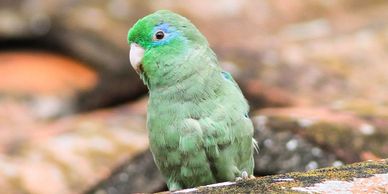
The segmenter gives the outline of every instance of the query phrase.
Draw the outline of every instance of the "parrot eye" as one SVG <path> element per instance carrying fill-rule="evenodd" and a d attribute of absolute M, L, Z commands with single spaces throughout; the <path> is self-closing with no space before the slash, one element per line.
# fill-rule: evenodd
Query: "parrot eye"
<path fill-rule="evenodd" d="M 153 39 L 156 40 L 160 40 L 164 38 L 165 37 L 165 33 L 163 31 L 159 30 L 160 31 L 157 31 L 154 35 Z"/>

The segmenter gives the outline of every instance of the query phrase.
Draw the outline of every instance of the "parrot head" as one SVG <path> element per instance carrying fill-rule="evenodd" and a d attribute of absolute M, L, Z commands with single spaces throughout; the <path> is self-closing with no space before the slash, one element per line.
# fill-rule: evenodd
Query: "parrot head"
<path fill-rule="evenodd" d="M 204 46 L 208 46 L 207 40 L 189 20 L 184 17 L 167 10 L 162 10 L 151 14 L 137 21 L 128 33 L 128 43 L 130 46 L 129 58 L 132 66 L 149 87 L 149 79 L 160 80 L 168 74 L 178 74 L 176 69 L 184 64 L 184 61 L 191 52 Z"/>

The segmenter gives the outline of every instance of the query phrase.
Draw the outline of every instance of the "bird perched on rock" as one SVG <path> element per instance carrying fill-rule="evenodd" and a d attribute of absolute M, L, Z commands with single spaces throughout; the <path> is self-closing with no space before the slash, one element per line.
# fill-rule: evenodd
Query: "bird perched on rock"
<path fill-rule="evenodd" d="M 130 60 L 131 64 L 149 89 L 149 97 L 147 119 L 147 127 L 149 131 L 150 148 L 156 164 L 166 179 L 169 190 L 175 190 L 226 181 L 232 181 L 241 176 L 252 175 L 254 166 L 253 155 L 253 150 L 256 144 L 253 138 L 253 125 L 248 116 L 249 108 L 247 102 L 237 84 L 229 73 L 222 70 L 214 53 L 210 48 L 206 39 L 192 23 L 184 17 L 169 11 L 163 10 L 149 15 L 139 20 L 130 30 L 128 34 L 128 44 L 130 44 Z"/>

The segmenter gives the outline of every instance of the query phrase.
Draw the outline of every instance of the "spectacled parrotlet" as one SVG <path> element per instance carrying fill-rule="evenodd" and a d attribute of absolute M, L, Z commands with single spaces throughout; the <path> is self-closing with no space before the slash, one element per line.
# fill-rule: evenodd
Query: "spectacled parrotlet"
<path fill-rule="evenodd" d="M 253 153 L 256 143 L 253 138 L 253 125 L 248 116 L 249 106 L 239 87 L 230 74 L 221 68 L 215 54 L 209 46 L 207 39 L 200 32 L 189 20 L 182 16 L 167 10 L 162 10 L 151 14 L 137 21 L 128 33 L 128 43 L 130 47 L 130 62 L 149 90 L 149 96 L 147 118 L 147 127 L 149 131 L 150 148 L 157 166 L 166 179 L 169 190 L 176 190 L 227 181 L 233 181 L 239 177 L 246 177 L 253 174 L 254 163 Z"/>

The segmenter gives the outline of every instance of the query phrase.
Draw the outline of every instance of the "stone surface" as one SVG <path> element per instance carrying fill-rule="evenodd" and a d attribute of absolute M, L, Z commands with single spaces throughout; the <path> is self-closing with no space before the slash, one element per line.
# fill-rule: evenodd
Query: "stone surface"
<path fill-rule="evenodd" d="M 256 122 L 261 123 L 264 128 L 268 128 L 272 131 L 282 131 L 291 132 L 304 140 L 312 143 L 319 147 L 323 148 L 327 151 L 335 154 L 338 159 L 346 163 L 351 163 L 364 160 L 388 157 L 388 143 L 386 140 L 388 137 L 388 131 L 383 118 L 380 120 L 378 116 L 372 117 L 375 119 L 362 118 L 353 113 L 339 111 L 323 108 L 292 107 L 290 108 L 270 108 L 261 110 L 256 113 L 261 116 L 255 118 Z"/>
<path fill-rule="evenodd" d="M 296 172 L 262 177 L 234 182 L 227 182 L 190 189 L 165 193 L 253 193 L 335 193 L 386 193 L 388 189 L 388 159 L 383 160 L 362 162 L 339 167 L 325 168 L 303 172 Z"/>
<path fill-rule="evenodd" d="M 30 94 L 37 95 L 56 96 L 54 95 L 70 96 L 70 95 L 74 96 L 77 92 L 94 88 L 97 82 L 97 74 L 85 64 L 79 62 L 68 57 L 52 53 L 42 52 L 14 51 L 10 51 L 8 52 L 0 52 L 0 59 L 1 63 L 0 70 L 0 94 L 17 95 L 26 96 Z M 55 75 L 55 77 L 47 76 L 48 75 Z"/>
<path fill-rule="evenodd" d="M 32 194 L 73 193 L 77 193 L 88 190 L 90 187 L 110 175 L 111 170 L 138 154 L 146 150 L 148 146 L 144 117 L 145 109 L 137 104 L 144 104 L 144 100 L 137 103 L 107 110 L 101 110 L 89 113 L 65 117 L 52 122 L 33 123 L 31 130 L 28 134 L 8 143 L 7 146 L 2 146 L 3 149 L 0 154 L 0 186 L 5 193 L 20 193 L 27 192 Z"/>
<path fill-rule="evenodd" d="M 98 194 L 102 193 L 111 194 L 123 194 L 143 192 L 147 193 L 164 190 L 166 189 L 165 181 L 163 177 L 158 170 L 155 164 L 152 156 L 150 151 L 147 151 L 126 162 L 113 171 L 111 175 L 87 192 L 87 194 Z"/>
<path fill-rule="evenodd" d="M 269 123 L 270 118 L 262 115 L 252 117 L 255 127 L 255 138 L 258 143 L 259 149 L 258 153 L 255 153 L 255 175 L 259 176 L 283 173 L 297 171 L 303 171 L 330 166 L 343 164 L 339 157 L 325 148 L 325 147 L 308 140 L 288 128 L 273 128 Z"/>

